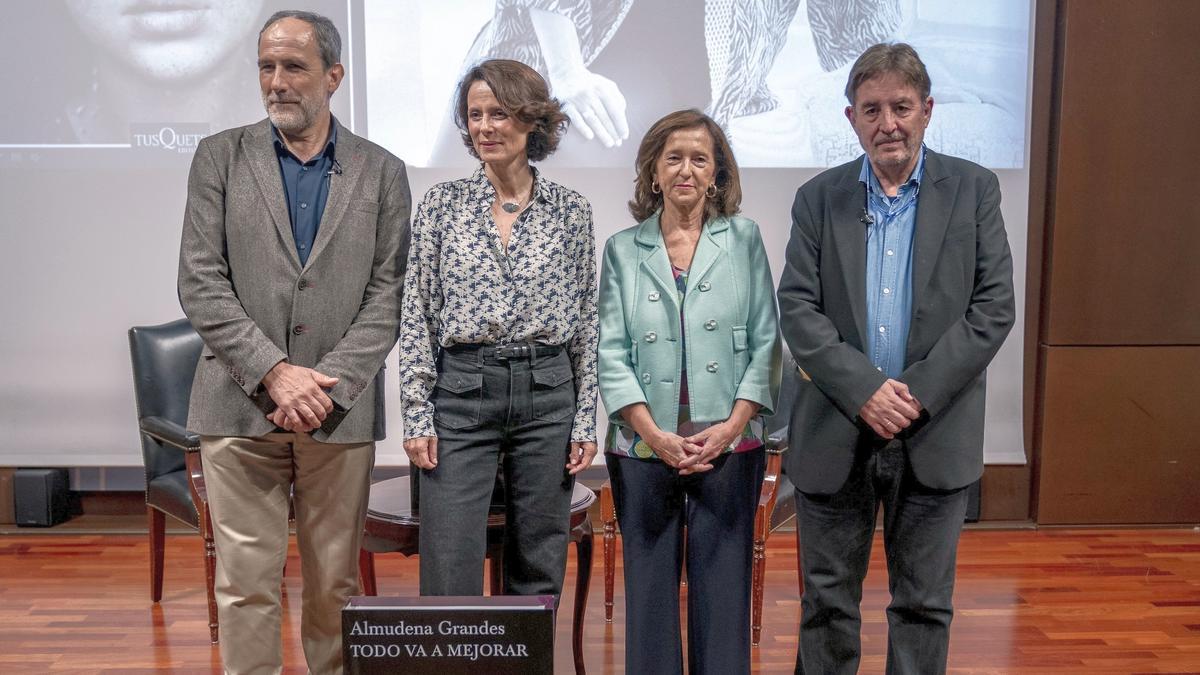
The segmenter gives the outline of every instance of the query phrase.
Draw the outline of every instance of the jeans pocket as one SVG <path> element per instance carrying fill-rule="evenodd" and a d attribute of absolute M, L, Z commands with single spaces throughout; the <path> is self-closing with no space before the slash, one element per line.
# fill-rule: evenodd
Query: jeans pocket
<path fill-rule="evenodd" d="M 573 371 L 569 365 L 556 365 L 532 371 L 532 413 L 534 418 L 543 421 L 557 421 L 576 413 L 576 395 Z"/>
<path fill-rule="evenodd" d="M 434 408 L 434 419 L 437 424 L 452 429 L 464 429 L 480 425 L 483 379 L 482 373 L 444 372 L 439 374 L 432 400 Z"/>

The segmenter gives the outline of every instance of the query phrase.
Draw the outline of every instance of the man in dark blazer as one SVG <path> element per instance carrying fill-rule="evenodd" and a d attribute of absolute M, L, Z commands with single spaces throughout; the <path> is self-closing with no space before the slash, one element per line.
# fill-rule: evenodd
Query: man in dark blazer
<path fill-rule="evenodd" d="M 303 580 L 302 644 L 311 673 L 342 672 L 340 609 L 358 590 L 357 565 L 376 441 L 384 438 L 383 364 L 396 339 L 409 234 L 410 194 L 404 164 L 385 150 L 351 133 L 330 115 L 329 100 L 343 78 L 340 36 L 331 21 L 316 14 L 289 11 L 273 14 L 259 34 L 259 79 L 269 120 L 206 137 L 198 146 L 191 168 L 181 247 L 178 286 L 182 307 L 204 342 L 192 389 L 188 427 L 199 435 L 217 552 L 216 589 L 223 665 L 226 673 L 278 673 L 282 669 L 280 584 L 288 545 L 289 502 L 294 509 Z"/>
<path fill-rule="evenodd" d="M 846 113 L 866 153 L 864 157 L 822 173 L 798 189 L 792 210 L 792 231 L 778 293 L 782 333 L 803 375 L 791 420 L 791 445 L 786 470 L 797 488 L 805 586 L 796 672 L 817 675 L 855 673 L 860 656 L 860 602 L 878 509 L 882 505 L 891 602 L 888 608 L 888 672 L 926 675 L 946 670 L 957 542 L 966 511 L 966 487 L 982 475 L 985 371 L 1015 320 L 1012 267 L 995 174 L 977 165 L 926 149 L 921 141 L 933 109 L 928 72 L 908 44 L 879 44 L 862 53 L 849 74 Z"/>

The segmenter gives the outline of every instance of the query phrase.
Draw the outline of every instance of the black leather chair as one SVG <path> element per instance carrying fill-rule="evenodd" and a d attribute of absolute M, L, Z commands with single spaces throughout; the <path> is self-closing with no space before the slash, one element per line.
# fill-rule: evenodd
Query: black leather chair
<path fill-rule="evenodd" d="M 215 553 L 202 469 L 198 435 L 189 433 L 185 428 L 193 376 L 202 346 L 202 340 L 185 318 L 161 325 L 133 327 L 128 332 L 133 370 L 136 405 L 146 480 L 146 498 L 149 527 L 152 602 L 159 602 L 162 595 L 165 515 L 198 529 L 204 540 L 206 581 L 210 636 L 212 643 L 218 642 L 218 626 L 214 591 Z"/>

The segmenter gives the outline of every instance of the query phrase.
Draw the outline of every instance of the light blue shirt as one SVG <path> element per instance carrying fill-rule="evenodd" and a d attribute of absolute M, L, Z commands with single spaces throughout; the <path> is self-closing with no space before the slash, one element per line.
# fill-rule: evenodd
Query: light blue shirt
<path fill-rule="evenodd" d="M 917 210 L 917 202 L 926 149 L 922 146 L 918 162 L 909 178 L 900 188 L 895 197 L 886 196 L 865 155 L 859 179 L 866 185 L 867 236 L 866 275 L 868 355 L 873 364 L 890 378 L 898 378 L 905 366 L 905 357 L 912 305 L 912 252 Z"/>

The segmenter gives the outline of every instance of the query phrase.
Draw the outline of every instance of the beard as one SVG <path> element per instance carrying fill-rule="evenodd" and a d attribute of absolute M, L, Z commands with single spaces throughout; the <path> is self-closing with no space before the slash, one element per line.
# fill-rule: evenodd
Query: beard
<path fill-rule="evenodd" d="M 315 98 L 303 97 L 281 101 L 275 99 L 274 94 L 263 95 L 263 102 L 270 120 L 273 125 L 282 132 L 289 133 L 297 133 L 308 128 L 317 121 L 322 109 L 321 102 Z M 299 106 L 272 106 L 279 103 L 297 103 Z"/>
<path fill-rule="evenodd" d="M 895 148 L 890 148 L 888 152 L 881 151 L 878 147 L 872 148 L 873 152 L 869 152 L 872 162 L 881 166 L 887 166 L 902 167 L 909 163 L 919 150 L 922 139 L 911 134 L 903 137 L 894 136 L 879 140 L 892 140 L 899 141 L 901 146 L 898 152 Z"/>

